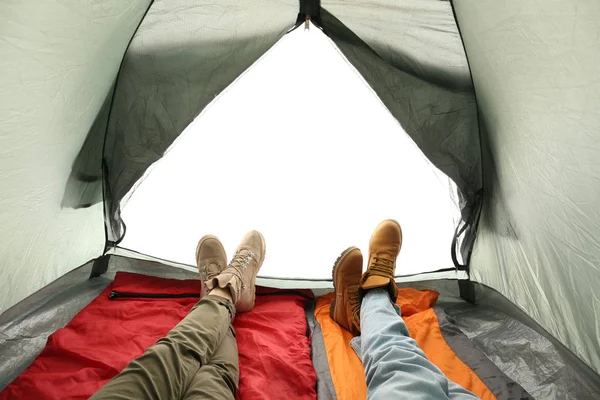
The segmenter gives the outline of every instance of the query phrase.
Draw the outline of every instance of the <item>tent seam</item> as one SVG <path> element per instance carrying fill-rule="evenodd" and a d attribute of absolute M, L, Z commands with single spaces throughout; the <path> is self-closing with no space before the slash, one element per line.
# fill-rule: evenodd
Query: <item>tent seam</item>
<path fill-rule="evenodd" d="M 116 95 L 119 78 L 125 59 L 127 53 L 135 36 L 148 13 L 154 3 L 154 0 L 150 0 L 149 4 L 142 16 L 127 45 L 124 52 L 116 75 L 114 81 L 114 85 L 111 97 L 104 136 L 102 148 L 102 162 L 101 166 L 102 176 L 102 195 L 105 241 L 105 245 L 103 254 L 106 254 L 109 248 L 110 247 L 114 247 L 115 242 L 109 241 L 107 220 L 108 222 L 107 213 L 106 192 L 107 188 L 106 181 L 108 179 L 107 166 L 105 158 L 107 138 L 109 129 L 113 106 Z M 114 245 L 113 246 L 109 246 L 109 243 Z"/>
<path fill-rule="evenodd" d="M 472 247 L 469 251 L 467 259 L 465 261 L 465 269 L 470 280 L 471 275 L 470 272 L 470 262 L 472 253 L 475 245 L 480 219 L 481 214 L 483 207 L 483 199 L 485 195 L 484 189 L 483 156 L 481 132 L 481 121 L 479 109 L 479 104 L 477 98 L 477 92 L 475 86 L 471 67 L 467 51 L 454 5 L 454 0 L 450 0 L 450 4 L 455 22 L 462 45 L 466 60 L 473 89 L 473 94 L 477 111 L 477 116 L 476 114 L 479 141 L 480 165 L 481 197 L 479 205 L 475 204 L 476 209 L 474 209 L 472 213 L 476 213 L 474 223 L 472 228 L 473 230 L 472 234 L 474 238 Z"/>

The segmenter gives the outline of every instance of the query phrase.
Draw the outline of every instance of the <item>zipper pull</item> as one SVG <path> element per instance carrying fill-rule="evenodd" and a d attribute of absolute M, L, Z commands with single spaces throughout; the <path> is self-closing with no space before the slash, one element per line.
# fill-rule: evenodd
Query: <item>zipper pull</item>
<path fill-rule="evenodd" d="M 115 292 L 116 291 L 111 291 L 109 295 L 109 299 L 114 299 L 118 297 L 119 297 L 119 293 Z"/>

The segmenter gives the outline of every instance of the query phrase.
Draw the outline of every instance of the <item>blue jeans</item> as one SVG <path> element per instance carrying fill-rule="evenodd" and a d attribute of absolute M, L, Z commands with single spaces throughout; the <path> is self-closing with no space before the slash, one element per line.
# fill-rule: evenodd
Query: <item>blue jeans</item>
<path fill-rule="evenodd" d="M 419 400 L 428 399 L 473 400 L 479 398 L 456 383 L 448 380 L 441 370 L 429 361 L 416 342 L 410 337 L 405 324 L 401 317 L 399 308 L 391 302 L 389 294 L 384 289 L 378 289 L 367 292 L 363 299 L 361 309 L 361 336 L 354 339 L 352 344 L 361 357 L 365 372 L 368 391 L 367 398 L 372 400 L 403 399 Z M 360 349 L 356 348 L 360 340 Z"/>

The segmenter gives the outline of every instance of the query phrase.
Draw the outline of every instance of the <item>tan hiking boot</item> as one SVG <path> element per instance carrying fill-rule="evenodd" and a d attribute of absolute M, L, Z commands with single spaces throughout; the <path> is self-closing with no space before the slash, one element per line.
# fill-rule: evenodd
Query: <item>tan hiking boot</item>
<path fill-rule="evenodd" d="M 201 296 L 202 298 L 207 291 L 206 282 L 219 275 L 225 268 L 227 264 L 227 258 L 225 250 L 221 242 L 216 236 L 210 235 L 206 235 L 199 240 L 196 251 L 196 261 L 202 282 L 201 291 Z"/>
<path fill-rule="evenodd" d="M 361 251 L 355 247 L 350 247 L 344 251 L 336 261 L 333 268 L 333 279 L 335 294 L 335 298 L 331 301 L 330 308 L 330 317 L 342 327 L 349 331 L 354 335 L 360 334 L 360 312 L 361 300 L 359 292 L 359 284 L 362 273 L 362 267 L 363 259 Z"/>
<path fill-rule="evenodd" d="M 264 238 L 258 231 L 249 231 L 242 239 L 230 264 L 217 276 L 206 282 L 209 290 L 218 287 L 222 289 L 228 289 L 230 293 L 237 312 L 245 312 L 249 311 L 253 308 L 255 300 L 255 283 L 257 274 L 265 258 L 266 246 Z"/>
<path fill-rule="evenodd" d="M 360 287 L 363 291 L 379 288 L 387 289 L 393 301 L 396 301 L 398 292 L 397 286 L 395 280 L 395 276 L 396 260 L 401 248 L 402 240 L 402 233 L 401 228 L 398 222 L 394 220 L 385 220 L 377 226 L 371 237 L 369 245 L 369 252 L 368 269 L 362 276 L 360 283 Z"/>

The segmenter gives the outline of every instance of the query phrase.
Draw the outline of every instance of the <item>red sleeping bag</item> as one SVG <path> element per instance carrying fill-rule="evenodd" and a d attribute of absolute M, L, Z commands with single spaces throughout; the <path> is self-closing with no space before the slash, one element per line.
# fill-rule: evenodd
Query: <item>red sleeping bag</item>
<path fill-rule="evenodd" d="M 93 301 L 76 315 L 70 323 L 50 336 L 44 349 L 32 364 L 0 394 L 0 399 L 87 399 L 120 371 L 134 358 L 140 355 L 186 316 L 198 299 L 200 281 L 156 278 L 132 273 L 118 272 L 114 281 Z M 316 399 L 316 375 L 312 365 L 304 306 L 313 293 L 306 291 L 286 291 L 259 288 L 253 312 L 237 315 L 234 324 L 239 351 L 240 375 L 238 399 Z"/>

